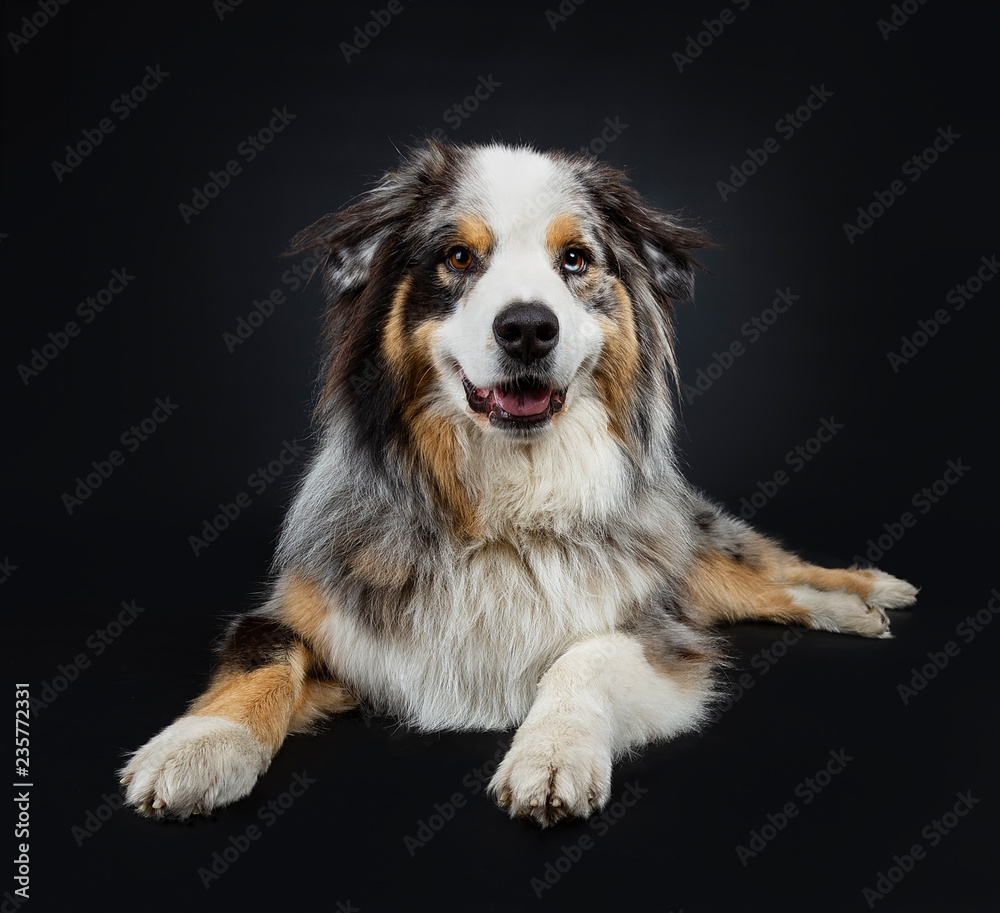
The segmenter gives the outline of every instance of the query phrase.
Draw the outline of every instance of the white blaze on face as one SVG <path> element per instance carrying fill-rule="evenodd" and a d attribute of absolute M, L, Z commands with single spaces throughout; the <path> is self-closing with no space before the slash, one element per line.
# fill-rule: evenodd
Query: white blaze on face
<path fill-rule="evenodd" d="M 437 336 L 439 358 L 443 364 L 459 364 L 474 387 L 485 389 L 496 387 L 505 379 L 500 360 L 501 351 L 493 332 L 494 320 L 503 309 L 515 303 L 539 304 L 553 311 L 559 323 L 559 340 L 551 356 L 550 385 L 555 389 L 566 389 L 584 363 L 596 361 L 604 341 L 598 323 L 572 292 L 546 243 L 547 231 L 556 217 L 583 213 L 582 204 L 556 162 L 529 150 L 488 146 L 477 151 L 465 172 L 472 176 L 458 189 L 456 213 L 478 218 L 489 228 L 495 244 L 486 264 L 452 315 L 445 319 Z M 466 399 L 457 376 L 455 382 L 456 399 Z"/>

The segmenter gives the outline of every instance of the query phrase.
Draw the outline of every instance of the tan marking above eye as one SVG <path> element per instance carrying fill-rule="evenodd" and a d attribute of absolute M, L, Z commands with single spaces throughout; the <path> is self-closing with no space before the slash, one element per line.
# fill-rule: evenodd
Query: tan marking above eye
<path fill-rule="evenodd" d="M 555 217 L 549 224 L 546 234 L 546 245 L 553 257 L 558 256 L 562 251 L 579 246 L 583 235 L 581 223 L 575 215 L 565 213 Z"/>
<path fill-rule="evenodd" d="M 480 255 L 484 255 L 492 248 L 494 241 L 492 233 L 484 221 L 476 216 L 466 215 L 458 218 L 456 222 L 456 235 L 453 240 L 457 243 L 470 249 Z"/>

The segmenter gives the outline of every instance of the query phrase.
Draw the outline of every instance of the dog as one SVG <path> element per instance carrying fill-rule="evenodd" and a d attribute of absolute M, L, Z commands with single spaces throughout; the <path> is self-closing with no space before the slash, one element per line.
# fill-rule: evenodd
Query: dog
<path fill-rule="evenodd" d="M 316 255 L 329 305 L 317 416 L 318 444 L 282 528 L 268 599 L 230 626 L 209 686 L 187 712 L 131 755 L 121 774 L 129 804 L 146 816 L 181 819 L 204 814 L 248 795 L 289 733 L 307 731 L 328 715 L 360 707 L 422 730 L 517 730 L 488 790 L 506 812 L 547 826 L 567 816 L 585 817 L 606 805 L 616 756 L 704 724 L 719 693 L 720 623 L 767 621 L 871 637 L 889 637 L 888 610 L 913 604 L 916 588 L 877 569 L 827 569 L 807 563 L 723 510 L 683 480 L 675 455 L 678 385 L 671 319 L 675 302 L 693 297 L 694 251 L 713 245 L 699 229 L 645 202 L 620 171 L 587 157 L 504 145 L 460 146 L 421 143 L 353 205 L 318 221 L 293 239 L 291 253 Z"/>

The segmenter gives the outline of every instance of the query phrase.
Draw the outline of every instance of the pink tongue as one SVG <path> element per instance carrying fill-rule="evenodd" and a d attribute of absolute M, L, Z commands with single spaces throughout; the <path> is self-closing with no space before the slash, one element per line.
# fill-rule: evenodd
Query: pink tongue
<path fill-rule="evenodd" d="M 526 389 L 517 389 L 505 390 L 501 388 L 497 388 L 493 391 L 497 404 L 506 412 L 511 415 L 522 416 L 528 416 L 540 414 L 548 408 L 551 395 L 550 388 L 531 387 Z"/>

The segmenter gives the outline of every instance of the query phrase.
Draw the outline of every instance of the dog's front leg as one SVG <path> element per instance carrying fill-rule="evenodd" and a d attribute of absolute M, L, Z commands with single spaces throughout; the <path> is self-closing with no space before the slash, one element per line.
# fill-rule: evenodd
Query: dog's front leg
<path fill-rule="evenodd" d="M 617 632 L 576 643 L 551 666 L 539 682 L 536 699 L 491 782 L 490 791 L 512 816 L 532 817 L 544 827 L 568 816 L 586 817 L 606 804 L 610 795 L 613 759 L 630 748 L 692 728 L 702 721 L 710 690 L 708 665 L 699 658 L 674 654 L 668 661 L 646 636 Z"/>
<path fill-rule="evenodd" d="M 298 620 L 321 617 L 322 602 L 316 589 L 294 581 L 286 586 L 274 615 L 249 614 L 241 618 L 231 628 L 208 688 L 183 715 L 134 753 L 122 772 L 122 783 L 127 784 L 126 801 L 143 814 L 153 817 L 185 818 L 210 811 L 247 796 L 290 731 L 303 731 L 321 715 L 354 707 L 354 698 L 328 672 L 319 658 L 294 629 L 279 619 Z"/>

